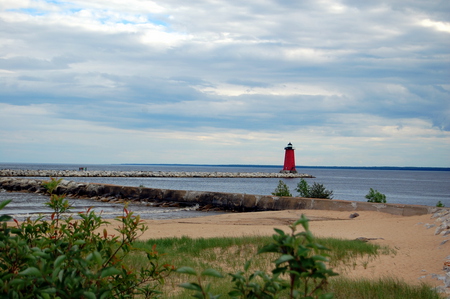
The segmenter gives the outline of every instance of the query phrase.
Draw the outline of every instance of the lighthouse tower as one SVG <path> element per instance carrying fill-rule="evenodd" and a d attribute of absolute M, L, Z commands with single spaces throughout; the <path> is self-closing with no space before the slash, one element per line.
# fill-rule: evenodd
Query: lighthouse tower
<path fill-rule="evenodd" d="M 289 143 L 285 149 L 285 157 L 283 170 L 279 171 L 282 173 L 297 173 L 297 171 L 295 167 L 295 160 L 294 149 L 291 143 Z"/>

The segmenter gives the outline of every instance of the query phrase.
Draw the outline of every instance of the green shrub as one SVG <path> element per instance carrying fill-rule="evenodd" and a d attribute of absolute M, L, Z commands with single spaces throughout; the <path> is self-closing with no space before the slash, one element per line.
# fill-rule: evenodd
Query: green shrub
<path fill-rule="evenodd" d="M 319 198 L 332 199 L 333 195 L 333 191 L 332 190 L 328 190 L 323 186 L 325 185 L 314 182 L 312 186 L 311 186 L 302 178 L 298 184 L 297 183 L 297 188 L 295 189 L 299 194 L 299 196 L 309 198 Z"/>
<path fill-rule="evenodd" d="M 272 191 L 272 195 L 277 196 L 281 196 L 292 197 L 292 194 L 291 194 L 288 186 L 281 180 L 280 179 L 277 187 L 273 193 Z"/>
<path fill-rule="evenodd" d="M 328 249 L 318 244 L 309 230 L 309 221 L 303 214 L 300 219 L 290 226 L 292 232 L 288 234 L 279 229 L 275 229 L 272 242 L 259 249 L 258 254 L 271 253 L 278 254 L 274 262 L 275 266 L 270 274 L 263 271 L 248 273 L 251 263 L 251 259 L 245 263 L 243 271 L 228 274 L 232 277 L 233 289 L 227 294 L 232 298 L 292 298 L 332 298 L 333 294 L 325 293 L 325 287 L 328 282 L 329 277 L 338 275 L 324 264 L 329 261 L 325 253 Z M 181 267 L 177 272 L 193 276 L 196 278 L 194 282 L 184 283 L 179 286 L 194 292 L 193 297 L 203 299 L 219 298 L 221 296 L 210 293 L 211 283 L 205 284 L 205 277 L 223 278 L 223 274 L 213 269 L 207 269 L 200 273 L 189 267 Z M 302 225 L 304 231 L 297 232 L 297 225 Z"/>
<path fill-rule="evenodd" d="M 368 201 L 368 202 L 377 203 L 386 203 L 386 195 L 383 194 L 371 188 L 370 189 L 369 193 L 364 197 L 369 200 Z"/>
<path fill-rule="evenodd" d="M 445 207 L 445 205 L 440 201 L 438 201 L 436 205 L 436 207 Z"/>
<path fill-rule="evenodd" d="M 15 227 L 9 227 L 7 221 L 11 220 L 10 216 L 4 215 L 0 216 L 0 298 L 131 298 L 137 295 L 144 298 L 156 297 L 163 280 L 175 268 L 168 264 L 160 265 L 159 254 L 154 250 L 137 249 L 132 246 L 139 234 L 147 229 L 142 223 L 139 216 L 135 216 L 125 208 L 122 216 L 117 218 L 120 222 L 117 236 L 108 235 L 106 229 L 101 233 L 94 232 L 106 223 L 90 209 L 78 214 L 81 219 L 75 219 L 71 216 L 66 216 L 70 211 L 70 205 L 64 196 L 59 196 L 53 193 L 61 180 L 52 179 L 44 184 L 50 194 L 50 199 L 47 204 L 53 211 L 48 221 L 42 216 L 33 221 L 28 219 L 22 223 L 16 222 Z M 129 267 L 123 261 L 126 256 L 138 250 L 148 261 L 137 269 Z M 0 203 L 0 209 L 4 208 L 10 201 Z"/>

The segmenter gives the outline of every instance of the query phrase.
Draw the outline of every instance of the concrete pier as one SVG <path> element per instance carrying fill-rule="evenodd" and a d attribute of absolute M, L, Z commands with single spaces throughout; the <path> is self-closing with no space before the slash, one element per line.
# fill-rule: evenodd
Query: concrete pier
<path fill-rule="evenodd" d="M 294 209 L 300 210 L 304 209 L 346 211 L 352 212 L 357 211 L 375 211 L 406 216 L 434 213 L 438 209 L 435 207 L 416 205 L 392 204 L 384 204 L 354 201 L 320 199 L 296 197 L 280 197 L 269 195 L 258 195 L 234 193 L 176 190 L 160 189 L 91 183 L 81 183 L 67 180 L 63 180 L 55 191 L 59 194 L 65 194 L 71 198 L 89 198 L 95 200 L 116 202 L 133 201 L 144 203 L 154 203 L 158 206 L 162 203 L 175 203 L 185 206 L 191 206 L 198 205 L 202 208 L 244 212 L 253 211 L 283 210 Z M 12 191 L 45 193 L 45 189 L 42 185 L 43 180 L 38 179 L 18 178 L 0 178 L 0 189 Z"/>

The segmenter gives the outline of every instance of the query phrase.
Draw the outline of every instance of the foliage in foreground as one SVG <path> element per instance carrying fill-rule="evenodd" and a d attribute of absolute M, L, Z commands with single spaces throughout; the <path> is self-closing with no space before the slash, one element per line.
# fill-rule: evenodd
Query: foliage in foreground
<path fill-rule="evenodd" d="M 322 299 L 333 298 L 333 294 L 324 292 L 329 278 L 338 274 L 326 267 L 325 262 L 329 262 L 325 253 L 328 249 L 317 243 L 315 239 L 309 230 L 308 219 L 303 215 L 300 219 L 290 226 L 292 232 L 288 234 L 279 229 L 275 229 L 272 242 L 261 248 L 257 254 L 270 253 L 277 253 L 277 259 L 273 262 L 275 266 L 270 274 L 263 271 L 249 272 L 251 260 L 246 262 L 243 271 L 228 275 L 232 276 L 233 290 L 227 294 L 232 298 L 318 298 Z M 210 298 L 219 298 L 221 294 L 215 295 L 210 292 L 211 283 L 204 284 L 204 277 L 223 278 L 222 274 L 216 270 L 211 268 L 198 273 L 191 267 L 180 267 L 177 272 L 197 277 L 194 282 L 180 284 L 182 287 L 193 291 L 193 297 L 203 299 Z M 297 225 L 302 225 L 304 231 L 297 232 Z"/>
<path fill-rule="evenodd" d="M 371 188 L 370 187 L 369 193 L 364 197 L 369 200 L 368 201 L 368 202 L 377 203 L 386 203 L 386 195 L 383 194 L 378 191 Z"/>
<path fill-rule="evenodd" d="M 139 217 L 124 209 L 124 215 L 118 218 L 120 225 L 116 230 L 119 236 L 108 235 L 105 229 L 102 234 L 94 232 L 102 225 L 107 223 L 90 210 L 79 214 L 80 219 L 76 220 L 71 216 L 65 216 L 70 210 L 70 205 L 64 196 L 58 196 L 53 193 L 61 180 L 52 179 L 44 184 L 50 194 L 50 199 L 47 204 L 53 211 L 49 220 L 42 216 L 33 221 L 29 219 L 20 224 L 16 221 L 16 227 L 8 227 L 7 222 L 12 218 L 7 215 L 0 216 L 0 298 L 130 298 L 138 294 L 141 298 L 149 298 L 155 296 L 164 279 L 174 269 L 170 264 L 160 265 L 159 255 L 155 250 L 139 249 L 134 248 L 133 244 L 139 233 L 147 229 L 141 222 Z M 137 250 L 146 256 L 146 261 L 139 269 L 131 268 L 122 261 L 126 256 Z M 0 209 L 4 208 L 10 201 L 0 203 Z"/>

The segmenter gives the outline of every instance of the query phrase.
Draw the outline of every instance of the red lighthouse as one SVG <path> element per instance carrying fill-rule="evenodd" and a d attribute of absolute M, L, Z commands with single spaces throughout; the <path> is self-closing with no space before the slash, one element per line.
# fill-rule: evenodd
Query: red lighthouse
<path fill-rule="evenodd" d="M 291 143 L 289 143 L 285 149 L 285 157 L 283 170 L 279 172 L 286 173 L 297 173 L 297 171 L 295 167 L 295 160 L 294 149 Z"/>

